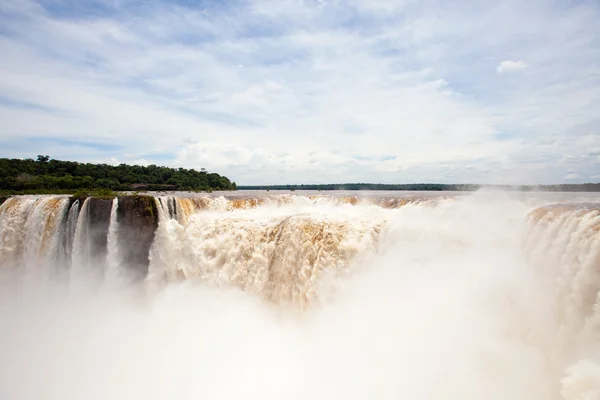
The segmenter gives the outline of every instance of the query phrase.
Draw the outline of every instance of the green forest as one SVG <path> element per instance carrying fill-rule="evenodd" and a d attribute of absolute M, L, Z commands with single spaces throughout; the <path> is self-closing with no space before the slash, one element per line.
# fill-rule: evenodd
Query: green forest
<path fill-rule="evenodd" d="M 71 193 L 81 189 L 90 190 L 125 191 L 152 190 L 157 191 L 174 190 L 187 191 L 242 190 L 408 190 L 435 191 L 473 191 L 485 187 L 506 190 L 540 191 L 600 192 L 600 183 L 516 186 L 496 185 L 420 183 L 416 184 L 374 184 L 368 183 L 297 185 L 237 186 L 226 177 L 203 169 L 199 171 L 192 169 L 163 167 L 154 165 L 145 166 L 121 164 L 117 166 L 56 160 L 44 155 L 40 155 L 35 159 L 16 159 L 0 158 L 0 191 L 6 194 L 21 193 Z"/>
<path fill-rule="evenodd" d="M 36 160 L 30 159 L 0 159 L 0 191 L 9 192 L 31 192 L 74 191 L 80 189 L 102 189 L 118 191 L 135 190 L 172 190 L 193 191 L 236 190 L 236 184 L 227 178 L 216 173 L 209 173 L 203 169 L 199 171 L 192 169 L 162 167 L 154 165 L 145 166 L 121 164 L 117 166 L 56 160 L 44 155 L 39 155 Z"/>

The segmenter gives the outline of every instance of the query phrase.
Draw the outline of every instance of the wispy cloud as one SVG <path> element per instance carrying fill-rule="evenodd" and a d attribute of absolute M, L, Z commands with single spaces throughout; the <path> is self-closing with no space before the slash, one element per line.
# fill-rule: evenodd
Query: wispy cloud
<path fill-rule="evenodd" d="M 522 70 L 528 67 L 528 65 L 523 61 L 517 60 L 519 61 L 505 60 L 500 63 L 497 68 L 497 73 L 500 74 L 515 72 Z"/>
<path fill-rule="evenodd" d="M 0 5 L 0 121 L 0 140 L 14 144 L 4 148 L 3 156 L 46 154 L 58 157 L 98 161 L 143 162 L 200 167 L 225 173 L 239 183 L 361 181 L 560 182 L 566 179 L 586 181 L 598 174 L 599 159 L 588 151 L 600 148 L 600 69 L 600 33 L 596 27 L 600 14 L 598 2 L 580 1 L 567 5 L 557 0 L 452 3 L 435 0 L 428 1 L 308 0 L 204 2 L 130 1 L 4 0 Z M 71 145 L 76 142 L 112 145 L 118 148 L 86 147 L 82 153 Z M 26 145 L 24 139 L 42 137 L 48 140 Z"/>

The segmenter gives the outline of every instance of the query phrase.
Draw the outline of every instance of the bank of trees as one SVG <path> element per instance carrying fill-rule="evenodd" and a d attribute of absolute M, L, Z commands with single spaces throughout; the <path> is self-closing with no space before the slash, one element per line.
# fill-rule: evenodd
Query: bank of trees
<path fill-rule="evenodd" d="M 181 190 L 188 191 L 235 190 L 237 185 L 227 178 L 216 173 L 209 173 L 203 169 L 199 171 L 192 169 L 159 167 L 155 165 L 143 166 L 121 164 L 117 166 L 54 160 L 47 156 L 39 155 L 36 160 L 30 159 L 0 159 L 0 190 L 9 191 L 54 190 L 75 190 L 85 188 L 102 188 L 114 190 Z"/>

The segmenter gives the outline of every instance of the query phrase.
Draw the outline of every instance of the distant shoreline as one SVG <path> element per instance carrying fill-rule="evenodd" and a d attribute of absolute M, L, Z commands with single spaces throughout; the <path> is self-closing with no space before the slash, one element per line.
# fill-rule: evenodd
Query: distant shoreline
<path fill-rule="evenodd" d="M 204 193 L 209 194 L 215 191 L 220 192 L 267 191 L 357 191 L 405 191 L 452 192 L 472 192 L 483 189 L 507 191 L 536 192 L 600 192 L 600 183 L 588 183 L 584 184 L 542 185 L 486 185 L 464 184 L 336 184 L 308 185 L 253 185 L 239 186 L 234 190 L 162 190 L 156 191 L 152 190 L 136 191 L 129 190 L 121 191 L 114 191 L 102 188 L 56 189 L 5 190 L 0 190 L 0 197 L 6 198 L 17 195 L 68 195 L 76 197 L 86 196 L 99 197 L 113 197 L 127 195 L 143 194 L 153 192 L 164 194 L 186 192 L 199 194 Z"/>
<path fill-rule="evenodd" d="M 237 190 L 241 191 L 246 190 L 272 190 L 301 191 L 305 190 L 332 191 L 342 190 L 347 191 L 373 190 L 382 191 L 475 191 L 481 189 L 490 189 L 512 191 L 536 191 L 559 192 L 600 192 L 600 183 L 570 184 L 548 185 L 490 185 L 468 184 L 435 184 L 431 183 L 421 184 L 376 184 L 353 183 L 349 184 L 327 184 L 305 185 L 243 185 L 237 186 Z"/>

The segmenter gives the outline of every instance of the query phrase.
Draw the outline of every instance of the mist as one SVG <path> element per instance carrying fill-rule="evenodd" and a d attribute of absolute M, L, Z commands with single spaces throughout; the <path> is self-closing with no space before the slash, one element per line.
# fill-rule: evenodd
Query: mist
<path fill-rule="evenodd" d="M 80 274 L 53 280 L 44 275 L 3 270 L 0 291 L 0 399 L 180 399 L 287 398 L 296 399 L 363 398 L 460 399 L 596 399 L 600 394 L 600 374 L 597 362 L 596 287 L 575 284 L 595 277 L 598 254 L 598 211 L 570 209 L 557 214 L 532 215 L 533 206 L 514 195 L 482 192 L 432 206 L 413 203 L 391 211 L 370 205 L 307 204 L 270 205 L 251 210 L 197 212 L 184 223 L 171 220 L 160 224 L 153 250 L 155 272 L 178 256 L 178 266 L 192 263 L 192 238 L 205 238 L 202 229 L 213 229 L 220 234 L 211 237 L 214 243 L 225 247 L 218 274 L 191 274 L 181 281 L 159 284 L 126 282 L 111 274 L 101 282 Z M 295 221 L 291 233 L 317 222 L 343 228 L 343 233 L 359 227 L 363 238 L 375 224 L 357 221 L 385 221 L 385 228 L 372 240 L 354 241 L 356 254 L 344 269 L 325 268 L 314 283 L 314 295 L 307 304 L 273 300 L 273 296 L 261 296 L 261 287 L 222 277 L 224 273 L 233 274 L 235 246 L 261 227 L 270 226 L 269 219 Z M 189 252 L 170 250 L 159 258 L 161 247 L 171 246 L 173 241 L 184 243 Z M 289 233 L 276 246 L 298 244 L 299 237 Z M 573 252 L 576 262 L 554 257 L 560 249 Z M 237 221 L 229 231 L 218 227 L 224 221 Z M 563 243 L 552 233 L 555 226 L 560 226 Z M 223 240 L 224 235 L 233 235 L 237 240 Z M 575 235 L 583 247 L 573 242 Z"/>

